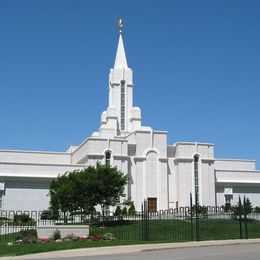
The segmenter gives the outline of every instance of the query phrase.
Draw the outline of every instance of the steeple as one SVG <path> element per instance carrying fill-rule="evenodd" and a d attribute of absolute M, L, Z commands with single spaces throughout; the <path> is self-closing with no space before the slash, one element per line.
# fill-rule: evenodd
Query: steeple
<path fill-rule="evenodd" d="M 124 69 L 128 68 L 126 56 L 124 46 L 122 37 L 123 25 L 122 19 L 120 18 L 118 23 L 119 27 L 119 32 L 120 32 L 118 45 L 117 50 L 114 66 L 114 69 L 120 69 L 124 68 Z"/>
<path fill-rule="evenodd" d="M 141 127 L 141 112 L 140 108 L 133 106 L 133 75 L 132 71 L 128 66 L 122 37 L 123 25 L 122 19 L 119 19 L 118 23 L 120 32 L 115 61 L 114 68 L 110 69 L 109 78 L 109 101 L 107 110 L 102 113 L 101 118 L 101 125 L 98 132 L 93 133 L 93 137 L 111 138 L 118 137 L 124 137 L 128 135 Z"/>

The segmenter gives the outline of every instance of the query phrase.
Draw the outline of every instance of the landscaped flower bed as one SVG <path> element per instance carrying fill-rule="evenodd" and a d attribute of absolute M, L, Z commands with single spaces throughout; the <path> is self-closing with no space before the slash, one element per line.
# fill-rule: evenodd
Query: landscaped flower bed
<path fill-rule="evenodd" d="M 73 233 L 69 234 L 63 238 L 62 239 L 59 230 L 54 231 L 52 236 L 51 237 L 39 238 L 38 239 L 36 230 L 30 229 L 28 230 L 23 230 L 19 232 L 18 232 L 17 236 L 13 242 L 9 242 L 8 245 L 23 244 L 27 244 L 40 243 L 44 244 L 45 243 L 51 243 L 51 242 L 55 243 L 59 243 L 71 241 L 94 241 L 107 240 L 107 241 L 116 239 L 112 233 L 106 233 L 102 235 L 79 236 L 74 235 Z"/>

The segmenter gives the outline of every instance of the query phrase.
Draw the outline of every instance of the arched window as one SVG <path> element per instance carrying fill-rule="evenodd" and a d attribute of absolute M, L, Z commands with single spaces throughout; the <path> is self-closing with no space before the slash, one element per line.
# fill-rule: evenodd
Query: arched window
<path fill-rule="evenodd" d="M 105 154 L 105 164 L 106 166 L 110 166 L 111 164 L 111 152 L 109 151 L 108 150 Z"/>
<path fill-rule="evenodd" d="M 121 130 L 125 130 L 125 81 L 121 81 Z"/>
<path fill-rule="evenodd" d="M 200 191 L 199 186 L 199 157 L 198 155 L 194 155 L 194 177 L 195 191 L 195 195 L 197 199 L 198 201 L 199 199 L 199 189 Z"/>

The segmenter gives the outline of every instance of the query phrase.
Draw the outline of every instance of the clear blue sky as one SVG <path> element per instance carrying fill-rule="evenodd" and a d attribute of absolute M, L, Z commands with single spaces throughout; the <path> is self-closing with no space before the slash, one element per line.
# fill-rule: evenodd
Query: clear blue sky
<path fill-rule="evenodd" d="M 141 107 L 143 124 L 151 126 L 157 130 L 168 130 L 168 144 L 180 141 L 214 142 L 216 158 L 237 158 L 258 160 L 258 169 L 260 166 L 260 1 L 219 0 L 215 1 L 202 0 L 166 1 L 48 1 L 14 1 L 0 0 L 0 149 L 18 149 L 64 151 L 69 143 L 77 145 L 99 128 L 100 113 L 108 107 L 108 70 L 113 66 L 118 38 L 118 30 L 114 17 L 122 16 L 125 22 L 124 40 L 129 66 L 134 70 L 134 104 Z"/>

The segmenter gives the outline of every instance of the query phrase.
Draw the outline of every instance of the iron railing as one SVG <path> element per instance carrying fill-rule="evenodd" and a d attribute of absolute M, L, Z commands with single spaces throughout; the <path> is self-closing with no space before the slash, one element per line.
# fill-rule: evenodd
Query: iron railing
<path fill-rule="evenodd" d="M 126 215 L 114 216 L 110 215 L 104 216 L 100 215 L 74 214 L 68 213 L 64 214 L 60 214 L 56 220 L 45 220 L 41 219 L 41 212 L 31 211 L 20 212 L 10 211 L 0 211 L 0 242 L 13 241 L 21 230 L 32 229 L 36 229 L 37 225 L 56 225 L 58 230 L 58 225 L 63 224 L 86 224 L 90 226 L 90 235 L 95 236 L 101 236 L 107 233 L 111 233 L 119 240 L 133 240 L 170 241 L 174 242 L 187 241 L 212 240 L 259 238 L 260 238 L 260 213 L 252 213 L 245 215 L 234 216 L 231 212 L 225 212 L 223 208 L 219 207 L 208 207 L 203 211 L 199 206 L 195 207 L 185 207 L 177 209 L 172 209 L 155 212 L 149 212 L 145 204 L 142 211 L 132 215 Z M 29 215 L 27 219 L 14 217 L 21 214 Z"/>

